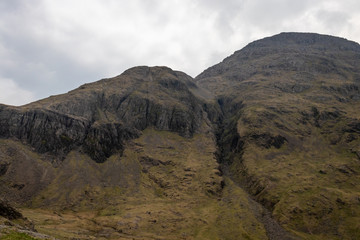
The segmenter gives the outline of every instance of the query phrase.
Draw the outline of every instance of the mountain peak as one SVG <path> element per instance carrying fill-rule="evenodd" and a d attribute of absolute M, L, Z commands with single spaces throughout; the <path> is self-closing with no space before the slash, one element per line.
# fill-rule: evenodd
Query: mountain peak
<path fill-rule="evenodd" d="M 355 42 L 347 40 L 348 39 L 333 36 L 314 33 L 287 32 L 285 32 L 269 37 L 264 38 L 253 42 L 247 45 L 247 47 L 257 48 L 262 47 L 286 47 L 305 46 L 308 48 L 313 48 L 317 46 L 323 49 L 335 49 L 356 51 L 360 51 L 360 45 Z"/>
<path fill-rule="evenodd" d="M 184 73 L 165 67 L 154 67 L 140 66 L 129 69 L 117 77 L 105 79 L 92 83 L 86 84 L 66 94 L 55 96 L 35 102 L 19 108 L 11 108 L 3 105 L 0 110 L 0 122 L 4 117 L 8 123 L 0 126 L 0 135 L 5 136 L 13 136 L 26 141 L 40 152 L 51 152 L 61 157 L 81 144 L 85 151 L 96 161 L 103 162 L 114 153 L 123 150 L 123 141 L 139 136 L 140 132 L 148 127 L 176 132 L 181 136 L 190 137 L 199 130 L 203 120 L 201 103 L 194 95 L 191 90 L 197 88 L 192 78 Z M 16 128 L 21 127 L 21 131 L 14 131 L 7 124 L 13 124 Z M 47 126 L 49 116 L 57 125 Z M 14 118 L 7 119 L 11 114 Z"/>
<path fill-rule="evenodd" d="M 291 32 L 287 33 L 282 33 L 252 42 L 242 49 L 235 52 L 220 63 L 209 68 L 196 77 L 196 82 L 203 78 L 213 77 L 225 74 L 229 78 L 235 77 L 239 80 L 247 78 L 251 75 L 261 73 L 267 75 L 275 72 L 280 69 L 288 71 L 298 71 L 316 74 L 318 72 L 335 71 L 339 72 L 346 68 L 357 68 L 357 60 L 360 56 L 360 46 L 358 43 L 341 38 L 332 36 L 313 33 L 300 33 Z M 254 67 L 264 65 L 259 69 Z"/>
<path fill-rule="evenodd" d="M 136 76 L 136 75 L 145 77 L 150 75 L 154 75 L 169 74 L 176 72 L 174 71 L 170 68 L 165 66 L 152 66 L 154 67 L 146 66 L 137 66 L 128 69 L 123 72 L 120 76 L 122 75 L 131 76 Z"/>

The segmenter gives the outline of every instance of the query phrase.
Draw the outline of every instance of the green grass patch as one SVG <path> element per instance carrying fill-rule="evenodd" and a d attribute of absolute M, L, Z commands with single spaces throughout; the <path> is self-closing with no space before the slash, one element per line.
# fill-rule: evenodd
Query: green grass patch
<path fill-rule="evenodd" d="M 36 238 L 34 238 L 24 233 L 14 232 L 12 232 L 4 236 L 0 237 L 0 240 L 36 240 Z"/>

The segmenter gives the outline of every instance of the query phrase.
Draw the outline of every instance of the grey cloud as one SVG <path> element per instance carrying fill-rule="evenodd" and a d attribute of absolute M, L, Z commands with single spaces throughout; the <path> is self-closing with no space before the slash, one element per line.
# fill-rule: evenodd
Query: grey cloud
<path fill-rule="evenodd" d="M 337 11 L 333 11 L 319 10 L 316 15 L 317 19 L 324 25 L 327 30 L 331 31 L 338 32 L 348 26 L 349 22 L 348 23 L 349 18 L 347 14 L 343 12 Z"/>
<path fill-rule="evenodd" d="M 243 13 L 246 15 L 242 18 L 249 24 L 263 30 L 276 30 L 280 29 L 285 21 L 290 21 L 299 17 L 305 10 L 314 5 L 313 1 L 306 0 L 302 1 L 275 0 L 267 1 L 255 0 L 248 3 L 247 10 Z"/>
<path fill-rule="evenodd" d="M 50 45 L 45 42 L 39 41 L 32 36 L 27 34 L 10 34 L 2 33 L 2 46 L 10 52 L 10 55 L 6 56 L 7 60 L 15 64 L 7 65 L 0 65 L 0 76 L 16 80 L 18 85 L 35 93 L 38 98 L 46 97 L 51 94 L 58 94 L 66 91 L 78 86 L 80 84 L 89 81 L 97 80 L 98 74 L 92 69 L 85 68 L 67 57 L 60 53 Z"/>
<path fill-rule="evenodd" d="M 0 11 L 5 12 L 3 11 L 10 12 L 15 11 L 23 7 L 26 0 L 13 0 L 11 1 L 0 1 Z"/>
<path fill-rule="evenodd" d="M 229 35 L 234 34 L 234 30 L 232 25 L 235 18 L 244 11 L 244 5 L 246 4 L 246 0 L 227 0 L 225 4 L 223 0 L 198 0 L 198 8 L 202 9 L 206 9 L 210 12 L 208 14 L 216 14 L 216 21 L 214 27 L 225 39 Z"/>
<path fill-rule="evenodd" d="M 346 0 L 341 9 L 324 9 L 324 5 L 337 1 L 321 1 L 262 0 L 194 0 L 172 1 L 150 0 L 143 1 L 89 0 L 81 2 L 68 0 L 58 1 L 35 0 L 30 2 L 25 0 L 16 0 L 12 1 L 0 1 L 0 78 L 10 79 L 25 90 L 30 91 L 38 98 L 67 91 L 84 83 L 119 74 L 130 67 L 138 65 L 165 65 L 195 76 L 208 67 L 219 62 L 224 58 L 253 40 L 286 31 L 313 31 L 336 35 L 341 32 L 345 38 L 360 41 L 359 25 L 356 20 L 360 10 L 359 2 L 354 0 Z"/>

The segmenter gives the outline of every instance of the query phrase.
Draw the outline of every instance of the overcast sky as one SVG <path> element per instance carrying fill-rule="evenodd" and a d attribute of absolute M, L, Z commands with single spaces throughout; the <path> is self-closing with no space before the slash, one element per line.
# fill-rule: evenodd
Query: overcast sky
<path fill-rule="evenodd" d="M 285 0 L 111 0 L 0 0 L 0 103 L 15 105 L 19 105 L 74 89 L 82 84 L 118 75 L 130 67 L 142 65 L 165 65 L 173 69 L 183 71 L 194 77 L 207 68 L 219 62 L 224 58 L 255 40 L 283 32 L 314 32 L 344 37 L 360 43 L 360 0 L 303 0 L 299 1 Z"/>

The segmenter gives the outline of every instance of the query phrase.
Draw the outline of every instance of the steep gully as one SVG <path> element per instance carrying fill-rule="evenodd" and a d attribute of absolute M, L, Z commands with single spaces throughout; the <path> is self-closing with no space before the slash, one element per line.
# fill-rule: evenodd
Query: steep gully
<path fill-rule="evenodd" d="M 241 103 L 232 103 L 230 98 L 219 98 L 217 101 L 217 105 L 219 106 L 221 113 L 216 119 L 211 119 L 215 129 L 217 148 L 216 158 L 221 167 L 221 171 L 232 180 L 235 184 L 246 192 L 250 208 L 257 220 L 263 224 L 269 240 L 276 240 L 280 239 L 285 240 L 289 240 L 300 239 L 282 228 L 276 220 L 272 216 L 271 212 L 260 203 L 256 201 L 255 197 L 249 193 L 253 180 L 250 178 L 246 178 L 242 181 L 235 180 L 230 170 L 229 171 L 230 166 L 234 160 L 235 156 L 242 161 L 242 156 L 244 144 L 244 140 L 239 135 L 237 129 L 237 122 L 240 117 L 243 104 Z M 243 173 L 246 177 L 246 168 L 241 162 Z M 213 114 L 209 114 L 210 116 L 214 116 Z"/>

